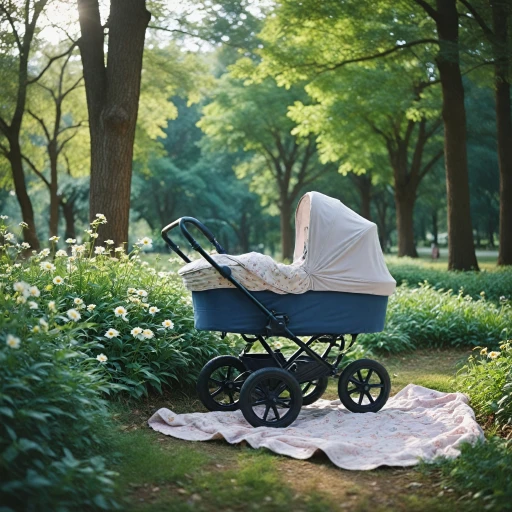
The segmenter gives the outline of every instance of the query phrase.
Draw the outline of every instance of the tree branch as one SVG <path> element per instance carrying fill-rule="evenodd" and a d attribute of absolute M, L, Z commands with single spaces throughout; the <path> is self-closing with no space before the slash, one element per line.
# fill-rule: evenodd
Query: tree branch
<path fill-rule="evenodd" d="M 431 169 L 435 164 L 443 155 L 443 149 L 440 149 L 434 156 L 425 166 L 419 174 L 419 179 L 421 180 Z"/>
<path fill-rule="evenodd" d="M 5 7 L 2 1 L 0 4 L 0 9 L 4 12 L 7 19 L 12 29 L 18 50 L 21 54 L 23 51 L 23 46 L 17 30 L 13 19 L 8 11 Z"/>
<path fill-rule="evenodd" d="M 425 0 L 414 0 L 416 4 L 417 4 L 422 7 L 433 20 L 438 21 L 439 15 L 437 11 Z"/>
<path fill-rule="evenodd" d="M 76 46 L 77 46 L 78 42 L 73 42 L 69 48 L 64 52 L 60 54 L 50 58 L 47 64 L 37 76 L 31 79 L 27 80 L 27 84 L 32 84 L 38 81 L 55 61 L 71 53 Z"/>
<path fill-rule="evenodd" d="M 32 110 L 28 109 L 27 110 L 27 111 L 31 117 L 33 117 L 41 126 L 47 138 L 47 141 L 50 142 L 51 138 L 51 137 L 45 123 L 43 119 L 37 116 Z"/>
<path fill-rule="evenodd" d="M 468 10 L 472 15 L 474 19 L 480 26 L 482 30 L 488 39 L 492 39 L 494 37 L 494 33 L 487 23 L 485 21 L 478 11 L 474 8 L 468 0 L 459 0 Z"/>
<path fill-rule="evenodd" d="M 29 166 L 36 175 L 46 184 L 48 188 L 52 188 L 50 183 L 44 175 L 38 170 L 34 164 L 26 155 L 22 154 L 22 158 Z"/>

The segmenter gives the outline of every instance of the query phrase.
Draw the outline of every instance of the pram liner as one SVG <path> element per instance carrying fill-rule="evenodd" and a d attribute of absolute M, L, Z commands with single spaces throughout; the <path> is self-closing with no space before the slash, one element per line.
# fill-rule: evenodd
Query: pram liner
<path fill-rule="evenodd" d="M 311 191 L 300 200 L 296 214 L 296 241 L 293 265 L 279 264 L 261 254 L 256 259 L 265 261 L 264 266 L 250 266 L 250 255 L 229 256 L 205 225 L 191 217 L 184 217 L 164 227 L 162 236 L 170 248 L 187 263 L 183 277 L 192 294 L 196 329 L 240 333 L 247 344 L 239 356 L 219 356 L 207 363 L 200 372 L 197 384 L 198 397 L 208 409 L 230 411 L 240 408 L 247 421 L 253 426 L 286 427 L 295 420 L 303 404 L 314 403 L 327 388 L 327 376 L 336 376 L 342 360 L 360 333 L 377 332 L 383 329 L 388 296 L 393 293 L 396 283 L 387 270 L 379 243 L 375 224 L 364 219 L 337 200 Z M 368 359 L 360 359 L 347 365 L 339 375 L 338 392 L 341 402 L 352 412 L 377 412 L 385 405 L 391 389 L 389 376 L 383 365 Z M 178 226 L 192 247 L 205 261 L 192 262 L 169 237 L 168 233 Z M 208 254 L 188 231 L 187 224 L 191 224 L 200 230 L 217 251 L 217 255 Z M 267 341 L 273 337 L 286 337 L 299 347 L 293 354 L 286 355 Z M 266 354 L 250 353 L 256 341 L 262 346 Z M 285 292 L 282 282 L 300 280 L 300 288 L 294 289 L 292 281 L 286 284 L 291 293 Z M 321 354 L 314 349 L 319 343 L 326 347 Z M 214 270 L 218 275 L 212 283 L 210 275 Z M 280 280 L 273 279 L 276 268 Z M 337 357 L 332 354 L 334 348 L 339 350 Z M 298 336 L 309 336 L 306 342 Z M 210 283 L 205 287 L 203 277 Z M 348 334 L 352 340 L 347 346 Z"/>
<path fill-rule="evenodd" d="M 310 336 L 320 333 L 324 334 L 347 333 L 355 334 L 381 332 L 384 327 L 388 297 L 375 295 L 325 291 L 321 292 L 311 291 L 295 295 L 288 294 L 282 295 L 269 291 L 252 292 L 254 296 L 271 310 L 286 312 L 289 319 L 288 327 L 297 336 Z M 266 335 L 267 318 L 248 298 L 240 294 L 237 290 L 224 288 L 196 292 L 192 292 L 196 330 L 203 330 L 258 335 Z"/>

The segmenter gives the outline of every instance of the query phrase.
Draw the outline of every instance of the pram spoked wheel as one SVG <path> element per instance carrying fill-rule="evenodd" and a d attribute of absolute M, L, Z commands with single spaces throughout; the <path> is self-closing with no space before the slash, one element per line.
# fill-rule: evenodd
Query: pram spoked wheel
<path fill-rule="evenodd" d="M 339 397 L 343 405 L 349 410 L 356 413 L 375 412 L 379 411 L 386 403 L 390 394 L 391 386 L 389 375 L 386 369 L 378 362 L 368 359 L 360 359 L 349 364 L 341 373 L 338 384 L 338 391 Z"/>
<path fill-rule="evenodd" d="M 321 377 L 321 378 L 308 382 L 300 384 L 302 390 L 303 398 L 302 405 L 310 405 L 319 400 L 327 388 L 329 382 L 328 377 Z"/>
<path fill-rule="evenodd" d="M 211 360 L 204 366 L 199 375 L 197 383 L 197 392 L 201 401 L 206 408 L 211 411 L 233 411 L 239 409 L 239 397 L 241 388 L 248 374 L 244 365 L 241 360 L 236 357 L 230 356 L 220 356 Z"/>
<path fill-rule="evenodd" d="M 281 368 L 269 367 L 258 370 L 249 376 L 242 387 L 240 395 L 240 408 L 246 420 L 254 427 L 262 426 L 280 428 L 289 426 L 297 417 L 302 407 L 302 390 L 297 380 L 288 371 Z"/>

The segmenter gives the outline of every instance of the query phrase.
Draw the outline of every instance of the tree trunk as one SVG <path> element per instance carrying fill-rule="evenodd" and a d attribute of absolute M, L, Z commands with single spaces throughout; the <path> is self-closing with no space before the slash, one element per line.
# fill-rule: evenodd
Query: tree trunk
<path fill-rule="evenodd" d="M 75 222 L 74 201 L 67 202 L 61 201 L 60 203 L 61 205 L 65 222 L 65 233 L 64 235 L 65 239 L 71 238 L 76 240 Z"/>
<path fill-rule="evenodd" d="M 432 222 L 432 233 L 433 241 L 437 246 L 438 244 L 438 216 L 437 211 L 433 211 L 432 214 L 431 218 Z"/>
<path fill-rule="evenodd" d="M 249 243 L 250 229 L 250 225 L 248 221 L 248 217 L 246 212 L 243 212 L 240 221 L 240 227 L 237 232 L 239 240 L 241 252 L 245 253 L 249 252 Z"/>
<path fill-rule="evenodd" d="M 498 265 L 512 265 L 512 137 L 512 113 L 510 97 L 509 66 L 508 43 L 508 15 L 506 10 L 500 2 L 491 2 L 494 33 L 496 38 L 494 51 L 496 60 L 495 71 L 495 88 L 498 156 L 500 175 L 500 213 Z"/>
<path fill-rule="evenodd" d="M 488 239 L 488 247 L 492 249 L 496 248 L 495 247 L 494 238 L 494 227 L 493 223 L 491 219 L 490 220 L 489 218 L 487 227 Z"/>
<path fill-rule="evenodd" d="M 133 148 L 138 109 L 145 32 L 151 16 L 145 6 L 145 0 L 111 0 L 110 6 L 107 66 L 104 65 L 103 43 L 103 30 L 99 13 L 98 0 L 78 0 L 79 18 L 81 28 L 80 49 L 82 58 L 89 116 L 91 148 L 90 217 L 93 221 L 98 213 L 104 214 L 109 222 L 99 228 L 100 241 L 111 238 L 118 245 L 128 241 L 128 235 Z"/>
<path fill-rule="evenodd" d="M 48 145 L 48 152 L 50 163 L 50 208 L 49 231 L 49 237 L 58 236 L 59 210 L 59 203 L 60 199 L 58 195 L 58 187 L 57 164 L 58 156 L 56 148 L 56 141 L 55 139 Z"/>
<path fill-rule="evenodd" d="M 23 230 L 24 241 L 30 244 L 32 250 L 40 250 L 40 245 L 36 231 L 32 204 L 29 196 L 27 190 L 22 161 L 22 155 L 19 143 L 18 134 L 10 142 L 10 150 L 9 155 L 16 196 L 21 210 L 23 221 L 29 226 Z"/>
<path fill-rule="evenodd" d="M 475 253 L 470 210 L 470 200 L 466 140 L 466 115 L 464 103 L 464 92 L 459 62 L 458 29 L 458 15 L 455 0 L 436 0 L 437 12 L 436 26 L 440 42 L 440 49 L 436 59 L 440 76 L 442 92 L 442 114 L 444 125 L 444 152 L 446 171 L 448 223 L 448 245 L 449 249 L 448 266 L 449 270 L 478 270 L 478 265 Z"/>
<path fill-rule="evenodd" d="M 395 201 L 397 221 L 398 249 L 398 256 L 402 257 L 406 256 L 414 258 L 418 257 L 414 239 L 414 229 L 413 214 L 416 197 L 416 188 L 406 191 L 395 191 Z"/>
<path fill-rule="evenodd" d="M 291 261 L 293 258 L 294 245 L 293 247 L 293 229 L 291 223 L 291 209 L 292 211 L 291 203 L 286 199 L 282 199 L 280 206 L 280 219 L 281 243 L 282 261 L 287 260 Z"/>

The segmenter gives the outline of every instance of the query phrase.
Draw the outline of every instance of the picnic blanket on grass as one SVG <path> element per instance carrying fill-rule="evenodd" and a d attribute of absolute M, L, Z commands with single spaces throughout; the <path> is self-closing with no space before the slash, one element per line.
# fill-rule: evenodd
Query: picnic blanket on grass
<path fill-rule="evenodd" d="M 465 395 L 458 393 L 445 393 L 410 384 L 391 398 L 379 413 L 358 414 L 350 412 L 341 405 L 339 401 L 319 400 L 310 406 L 304 407 L 297 419 L 291 426 L 281 429 L 262 427 L 254 428 L 247 423 L 240 411 L 176 414 L 165 408 L 159 410 L 147 421 L 150 427 L 163 434 L 190 441 L 206 441 L 214 439 L 224 439 L 231 444 L 246 442 L 253 448 L 266 448 L 278 454 L 300 459 L 307 459 L 318 451 L 323 451 L 337 467 L 352 470 L 369 470 L 381 466 L 413 466 L 421 460 L 429 461 L 439 456 L 458 457 L 461 443 L 473 443 L 484 436 Z"/>

